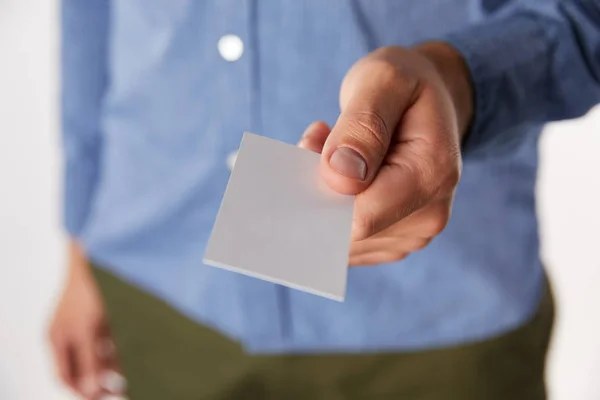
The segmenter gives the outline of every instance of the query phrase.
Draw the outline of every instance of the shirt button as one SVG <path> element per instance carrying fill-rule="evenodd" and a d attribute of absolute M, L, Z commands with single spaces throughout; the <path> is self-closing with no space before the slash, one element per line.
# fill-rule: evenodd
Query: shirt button
<path fill-rule="evenodd" d="M 244 45 L 241 39 L 237 35 L 229 34 L 221 37 L 218 42 L 218 50 L 222 58 L 228 61 L 232 62 L 237 60 L 243 55 Z"/>
<path fill-rule="evenodd" d="M 228 154 L 228 155 L 226 159 L 226 163 L 229 170 L 232 171 L 234 167 L 238 155 L 238 151 L 237 150 Z"/>

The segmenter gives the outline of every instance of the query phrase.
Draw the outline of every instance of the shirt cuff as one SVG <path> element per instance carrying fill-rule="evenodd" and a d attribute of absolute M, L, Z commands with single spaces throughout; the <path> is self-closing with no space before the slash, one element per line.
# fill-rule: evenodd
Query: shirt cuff
<path fill-rule="evenodd" d="M 89 215 L 92 201 L 96 184 L 97 171 L 96 162 L 91 157 L 87 159 L 66 160 L 63 189 L 64 193 L 63 211 L 64 223 L 65 228 L 71 237 L 79 237 L 84 227 Z"/>
<path fill-rule="evenodd" d="M 536 114 L 532 104 L 519 104 L 528 96 L 522 92 L 528 90 L 523 81 L 529 77 L 534 80 L 539 79 L 541 66 L 536 60 L 548 58 L 548 42 L 547 33 L 542 27 L 536 13 L 524 12 L 517 15 L 500 18 L 495 18 L 480 24 L 472 25 L 463 30 L 453 33 L 442 39 L 462 54 L 469 70 L 474 92 L 474 111 L 472 123 L 463 143 L 463 153 L 468 154 L 498 145 L 503 139 L 499 135 L 527 121 L 527 113 Z"/>

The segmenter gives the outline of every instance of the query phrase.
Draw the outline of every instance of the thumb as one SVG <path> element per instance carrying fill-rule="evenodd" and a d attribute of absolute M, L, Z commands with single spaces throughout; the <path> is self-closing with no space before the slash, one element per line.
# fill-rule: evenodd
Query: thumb
<path fill-rule="evenodd" d="M 323 149 L 321 161 L 321 173 L 323 178 L 332 189 L 345 194 L 357 194 L 365 190 L 376 176 L 385 158 L 402 115 L 411 102 L 412 87 L 397 83 L 396 76 L 391 73 L 376 71 L 369 67 L 367 62 L 350 71 L 342 86 L 342 93 L 350 93 L 342 103 L 342 112 L 326 141 Z"/>
<path fill-rule="evenodd" d="M 326 141 L 323 150 L 321 164 L 321 173 L 328 185 L 338 192 L 346 194 L 357 194 L 365 190 L 375 177 L 388 151 L 393 131 L 398 122 L 393 118 L 385 119 L 373 105 L 366 105 L 362 107 L 354 107 L 343 111 Z"/>

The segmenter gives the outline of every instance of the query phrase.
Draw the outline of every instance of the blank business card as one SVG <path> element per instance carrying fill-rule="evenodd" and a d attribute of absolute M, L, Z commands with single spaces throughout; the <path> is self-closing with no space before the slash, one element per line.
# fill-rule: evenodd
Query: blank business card
<path fill-rule="evenodd" d="M 354 201 L 354 196 L 341 195 L 329 188 L 321 178 L 318 171 L 320 155 L 279 141 L 249 133 L 245 133 L 207 248 L 204 259 L 205 264 L 223 268 L 340 301 L 344 299 L 346 287 L 348 258 Z"/>

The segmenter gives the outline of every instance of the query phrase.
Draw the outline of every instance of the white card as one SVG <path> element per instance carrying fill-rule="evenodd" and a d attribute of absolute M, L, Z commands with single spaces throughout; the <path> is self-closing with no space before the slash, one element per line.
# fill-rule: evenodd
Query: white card
<path fill-rule="evenodd" d="M 223 268 L 333 299 L 342 301 L 345 296 L 354 196 L 341 195 L 329 188 L 321 178 L 318 170 L 320 155 L 282 142 L 245 132 L 240 148 L 207 248 L 204 258 L 206 264 Z"/>

